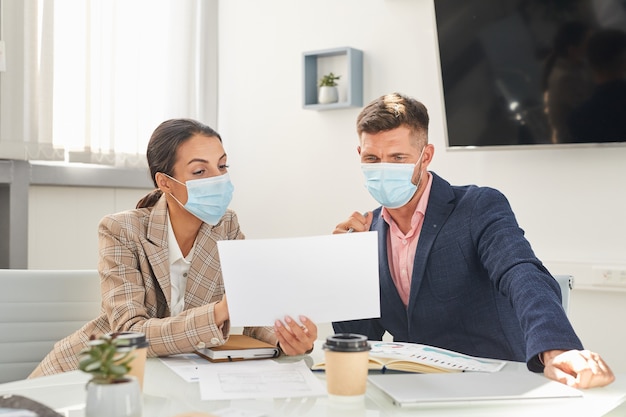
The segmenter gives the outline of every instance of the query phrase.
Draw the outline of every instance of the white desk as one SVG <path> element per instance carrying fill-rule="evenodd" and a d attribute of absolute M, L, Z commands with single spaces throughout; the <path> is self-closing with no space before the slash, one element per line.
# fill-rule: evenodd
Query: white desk
<path fill-rule="evenodd" d="M 200 400 L 198 383 L 187 383 L 157 359 L 148 359 L 144 383 L 144 417 L 172 417 L 182 412 L 197 411 L 209 412 L 227 408 L 262 411 L 269 417 L 306 416 L 310 417 L 325 416 L 339 417 L 436 416 L 474 416 L 478 417 L 499 416 L 513 417 L 518 416 L 583 416 L 587 417 L 602 416 L 626 416 L 626 374 L 618 375 L 614 383 L 604 388 L 585 390 L 583 398 L 542 401 L 532 400 L 505 404 L 440 406 L 435 408 L 397 408 L 375 387 L 368 385 L 366 396 L 362 403 L 354 405 L 337 404 L 325 397 L 311 398 L 205 401 Z M 85 385 L 90 376 L 80 371 L 75 371 L 46 377 L 0 384 L 0 394 L 20 394 L 41 402 L 69 417 L 80 417 L 84 415 L 82 410 L 86 394 Z M 500 372 L 527 372 L 525 364 L 510 363 Z M 319 357 L 318 347 L 312 356 Z M 324 373 L 316 373 L 323 379 Z M 313 358 L 308 358 L 312 364 Z"/>

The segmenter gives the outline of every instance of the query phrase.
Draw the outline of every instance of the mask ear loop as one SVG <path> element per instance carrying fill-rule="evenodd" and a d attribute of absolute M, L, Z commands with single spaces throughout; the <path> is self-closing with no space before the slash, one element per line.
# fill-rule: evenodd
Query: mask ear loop
<path fill-rule="evenodd" d="M 162 174 L 174 181 L 180 184 L 181 185 L 186 186 L 186 184 L 185 184 L 171 176 L 165 173 L 160 172 L 162 173 L 160 174 Z"/>
<path fill-rule="evenodd" d="M 421 186 L 421 181 L 423 172 L 421 169 L 421 165 L 422 159 L 426 146 L 427 145 L 425 145 L 422 150 L 419 159 L 418 157 L 418 162 L 415 164 L 418 165 L 419 163 L 420 167 L 420 172 L 416 186 L 416 190 L 419 190 L 420 184 Z"/>
<path fill-rule="evenodd" d="M 168 194 L 183 208 L 185 208 L 185 206 L 171 193 Z"/>
<path fill-rule="evenodd" d="M 186 187 L 186 184 L 183 183 L 176 179 L 165 173 L 160 173 L 162 174 L 174 181 Z M 168 194 L 183 208 L 185 208 L 185 207 L 170 191 Z"/>

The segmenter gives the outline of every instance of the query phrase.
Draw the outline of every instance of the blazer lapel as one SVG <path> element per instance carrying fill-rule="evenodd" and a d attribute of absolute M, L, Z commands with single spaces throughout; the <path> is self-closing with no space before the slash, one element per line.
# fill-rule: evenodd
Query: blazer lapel
<path fill-rule="evenodd" d="M 194 253 L 187 280 L 185 296 L 185 309 L 197 307 L 216 300 L 212 298 L 223 295 L 223 283 L 219 261 L 217 244 L 215 236 L 219 236 L 219 232 L 214 233 L 213 228 L 215 227 L 218 231 L 220 226 L 212 226 L 202 222 L 195 244 Z"/>
<path fill-rule="evenodd" d="M 212 226 L 203 222 L 196 239 L 193 258 L 188 275 L 185 294 L 185 309 L 201 306 L 211 301 L 209 295 L 220 292 L 212 288 L 213 281 L 204 279 L 208 277 L 214 278 L 219 275 L 218 285 L 224 286 L 221 280 L 216 242 L 210 242 Z M 144 245 L 148 260 L 158 283 L 167 301 L 168 310 L 171 311 L 171 296 L 170 263 L 167 230 L 167 201 L 163 195 L 151 211 L 147 234 L 148 243 Z"/>
<path fill-rule="evenodd" d="M 391 296 L 395 299 L 389 301 L 393 304 L 397 304 L 402 305 L 402 301 L 396 287 L 391 275 L 387 247 L 388 232 L 389 228 L 388 225 L 382 217 L 382 209 L 378 208 L 374 213 L 374 218 L 370 229 L 378 231 L 378 240 L 379 272 L 379 281 L 381 289 L 381 295 L 387 297 Z"/>
<path fill-rule="evenodd" d="M 418 292 L 422 282 L 428 257 L 436 237 L 444 223 L 454 208 L 454 195 L 447 182 L 432 172 L 433 178 L 433 182 L 430 195 L 429 200 L 420 234 L 414 261 L 410 295 L 408 309 L 410 312 L 415 306 Z"/>
<path fill-rule="evenodd" d="M 147 238 L 148 242 L 143 245 L 149 262 L 156 279 L 160 286 L 166 299 L 169 311 L 171 311 L 171 289 L 170 276 L 169 253 L 167 235 L 167 202 L 164 194 L 156 204 L 150 214 L 147 232 Z"/>

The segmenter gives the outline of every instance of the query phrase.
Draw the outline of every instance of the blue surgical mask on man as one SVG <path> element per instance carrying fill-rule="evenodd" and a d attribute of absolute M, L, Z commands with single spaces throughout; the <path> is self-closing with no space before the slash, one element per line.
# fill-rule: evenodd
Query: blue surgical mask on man
<path fill-rule="evenodd" d="M 416 185 L 412 183 L 412 179 L 415 167 L 420 165 L 425 148 L 424 147 L 416 164 L 386 163 L 362 163 L 361 168 L 366 180 L 365 185 L 371 195 L 378 203 L 387 208 L 392 209 L 402 207 L 410 201 L 421 183 L 422 171 L 420 170 L 418 181 Z"/>
<path fill-rule="evenodd" d="M 170 178 L 179 183 L 186 186 L 187 190 L 187 201 L 184 205 L 170 193 L 170 194 L 182 207 L 195 216 L 206 223 L 212 225 L 216 225 L 224 214 L 232 199 L 234 188 L 230 180 L 229 173 L 222 174 L 224 175 L 186 181 L 185 184 L 166 174 Z"/>

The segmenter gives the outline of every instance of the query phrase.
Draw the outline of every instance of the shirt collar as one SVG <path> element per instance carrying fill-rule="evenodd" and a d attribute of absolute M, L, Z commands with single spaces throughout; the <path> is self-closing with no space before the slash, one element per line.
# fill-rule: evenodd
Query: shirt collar
<path fill-rule="evenodd" d="M 414 234 L 416 230 L 416 227 L 424 217 L 427 207 L 431 189 L 433 180 L 433 176 L 430 172 L 426 171 L 427 177 L 427 183 L 423 193 L 420 197 L 415 211 L 412 216 L 411 221 L 411 230 L 407 235 L 407 237 Z M 395 225 L 394 224 L 393 220 L 387 208 L 383 206 L 381 211 L 381 215 L 384 220 L 391 226 Z"/>
<path fill-rule="evenodd" d="M 195 247 L 195 243 L 191 250 L 186 258 L 182 256 L 182 251 L 181 251 L 172 228 L 169 212 L 167 214 L 167 234 L 169 263 L 172 265 L 178 261 L 181 260 L 186 263 L 190 263 Z"/>

